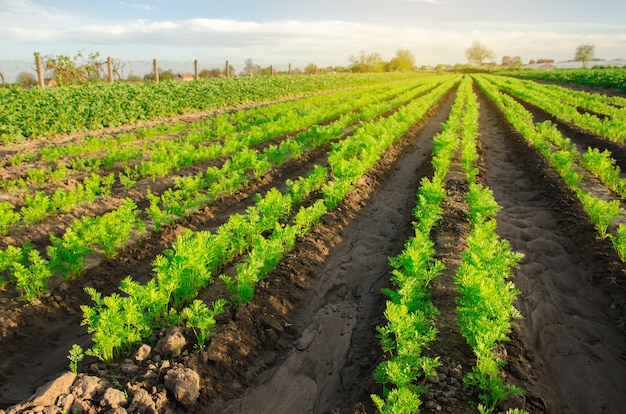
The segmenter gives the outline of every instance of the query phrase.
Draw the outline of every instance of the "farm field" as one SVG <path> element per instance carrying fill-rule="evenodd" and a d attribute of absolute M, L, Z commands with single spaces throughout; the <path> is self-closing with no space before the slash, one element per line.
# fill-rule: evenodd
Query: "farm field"
<path fill-rule="evenodd" d="M 587 94 L 491 75 L 433 75 L 398 77 L 238 107 L 230 107 L 145 126 L 51 138 L 54 146 L 37 137 L 12 141 L 5 136 L 0 254 L 0 409 L 8 410 L 69 369 L 68 351 L 76 343 L 88 353 L 52 398 L 41 398 L 30 404 L 103 413 L 119 406 L 129 412 L 308 412 L 317 413 L 432 412 L 465 413 L 519 409 L 532 413 L 618 413 L 626 399 L 626 319 L 624 198 L 626 158 L 623 140 L 626 98 Z M 476 288 L 465 283 L 483 275 Z M 402 333 L 402 321 L 413 323 Z"/>

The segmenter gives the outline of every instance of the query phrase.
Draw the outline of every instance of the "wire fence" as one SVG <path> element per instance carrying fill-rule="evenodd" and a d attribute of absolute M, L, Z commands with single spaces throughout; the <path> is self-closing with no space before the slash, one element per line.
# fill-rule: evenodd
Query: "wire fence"
<path fill-rule="evenodd" d="M 146 75 L 154 74 L 154 61 L 132 60 L 113 59 L 115 75 L 115 80 L 137 78 L 143 79 Z M 32 62 L 12 60 L 0 60 L 0 83 L 16 83 L 20 74 L 28 74 L 37 79 L 38 75 L 35 59 Z M 245 62 L 233 62 L 224 60 L 223 62 L 209 62 L 197 61 L 199 71 L 207 70 L 216 73 L 220 71 L 225 74 L 226 63 L 231 67 L 230 76 L 250 75 L 246 71 L 247 66 Z M 196 70 L 196 61 L 188 61 L 184 62 L 176 61 L 158 60 L 158 72 L 168 71 L 174 74 L 189 74 L 194 75 Z M 288 63 L 286 64 L 255 64 L 256 69 L 265 69 L 270 68 L 276 73 L 287 72 L 291 71 L 296 73 L 304 71 L 304 66 L 292 65 Z M 53 75 L 51 71 L 44 72 L 44 77 L 50 78 Z"/>

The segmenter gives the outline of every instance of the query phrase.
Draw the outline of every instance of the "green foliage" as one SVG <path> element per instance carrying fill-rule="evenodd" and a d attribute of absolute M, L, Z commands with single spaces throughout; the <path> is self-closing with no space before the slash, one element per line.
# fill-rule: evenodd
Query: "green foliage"
<path fill-rule="evenodd" d="M 620 213 L 620 204 L 619 200 L 613 200 L 608 202 L 598 198 L 594 197 L 583 191 L 579 190 L 577 194 L 584 208 L 590 219 L 595 225 L 602 238 L 606 238 L 608 228 L 612 221 L 618 217 Z"/>
<path fill-rule="evenodd" d="M 50 239 L 51 245 L 46 247 L 51 270 L 60 274 L 67 280 L 72 280 L 80 276 L 84 272 L 85 258 L 94 251 L 89 246 L 89 242 L 72 228 L 68 228 L 62 238 L 50 234 Z"/>
<path fill-rule="evenodd" d="M 3 88 L 0 92 L 0 99 L 6 112 L 13 115 L 0 126 L 0 139 L 4 142 L 12 142 L 23 137 L 32 138 L 61 133 L 71 133 L 79 130 L 118 126 L 146 119 L 164 118 L 185 113 L 203 111 L 231 105 L 273 100 L 308 93 L 384 83 L 390 81 L 410 78 L 409 74 L 353 75 L 340 75 L 243 77 L 204 79 L 194 82 L 133 83 L 129 82 L 108 84 L 102 83 L 63 87 L 44 90 L 39 89 Z M 71 59 L 62 61 L 70 63 Z"/>
<path fill-rule="evenodd" d="M 185 320 L 185 326 L 192 328 L 196 336 L 198 343 L 198 348 L 203 349 L 215 326 L 215 317 L 223 312 L 227 302 L 222 298 L 214 302 L 211 309 L 208 308 L 205 303 L 200 300 L 194 300 L 189 307 L 184 308 L 180 315 L 181 319 Z"/>
<path fill-rule="evenodd" d="M 17 289 L 22 291 L 22 298 L 28 301 L 34 300 L 47 290 L 47 282 L 52 274 L 49 268 L 47 260 L 43 259 L 38 251 L 33 249 L 27 252 L 24 262 L 20 261 L 13 262 L 12 278 L 14 278 Z"/>
<path fill-rule="evenodd" d="M 51 202 L 50 197 L 43 193 L 38 191 L 33 196 L 27 195 L 25 199 L 25 204 L 20 213 L 26 225 L 31 225 L 43 221 L 49 214 L 51 207 Z"/>
<path fill-rule="evenodd" d="M 76 374 L 78 370 L 78 364 L 83 360 L 85 355 L 81 346 L 77 344 L 73 344 L 71 350 L 70 348 L 68 356 L 69 362 L 70 371 Z"/>
<path fill-rule="evenodd" d="M 494 217 L 501 208 L 493 198 L 492 192 L 490 189 L 479 184 L 471 183 L 469 192 L 467 194 L 467 200 L 470 207 L 468 218 L 469 221 L 474 223 L 483 222 Z"/>
<path fill-rule="evenodd" d="M 618 227 L 615 235 L 611 235 L 609 236 L 619 256 L 622 261 L 626 262 L 626 226 L 620 223 Z"/>
<path fill-rule="evenodd" d="M 11 226 L 18 222 L 20 218 L 20 214 L 14 211 L 12 205 L 7 201 L 2 201 L 0 204 L 0 235 L 6 235 L 8 232 Z"/>

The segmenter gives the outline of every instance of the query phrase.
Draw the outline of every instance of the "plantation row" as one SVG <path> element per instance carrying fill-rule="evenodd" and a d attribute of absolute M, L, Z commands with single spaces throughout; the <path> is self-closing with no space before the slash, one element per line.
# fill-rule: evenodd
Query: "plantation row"
<path fill-rule="evenodd" d="M 77 206 L 92 203 L 98 196 L 109 195 L 113 185 L 123 193 L 134 187 L 139 180 L 148 178 L 154 181 L 189 168 L 230 156 L 254 146 L 264 145 L 274 139 L 343 117 L 343 122 L 357 122 L 357 116 L 368 117 L 380 110 L 374 103 L 385 106 L 399 101 L 390 99 L 401 92 L 405 99 L 413 93 L 424 93 L 424 87 L 416 89 L 404 82 L 397 85 L 388 85 L 384 90 L 380 87 L 340 93 L 240 112 L 248 116 L 219 116 L 181 129 L 175 125 L 166 129 L 166 134 L 155 135 L 150 142 L 131 146 L 121 145 L 120 141 L 127 143 L 133 134 L 123 134 L 123 140 L 107 139 L 97 147 L 97 152 L 85 157 L 68 159 L 64 155 L 68 153 L 94 153 L 96 139 L 91 139 L 84 145 L 54 146 L 55 164 L 39 168 L 28 168 L 26 176 L 4 181 L 5 187 L 14 189 L 7 194 L 17 193 L 13 204 L 7 201 L 0 203 L 3 219 L 0 223 L 0 231 L 6 232 L 12 227 L 33 225 L 59 212 L 69 212 Z M 38 151 L 41 158 L 51 159 L 49 146 Z M 168 134 L 173 130 L 178 131 L 178 137 L 167 140 Z M 49 180 L 60 184 L 42 186 L 37 184 Z M 105 153 L 106 145 L 112 145 L 112 150 Z M 118 173 L 107 173 L 115 167 Z M 71 170 L 66 167 L 67 162 L 72 165 Z M 73 184 L 58 186 L 69 181 Z"/>
<path fill-rule="evenodd" d="M 94 345 L 86 352 L 105 361 L 111 361 L 164 326 L 184 324 L 193 328 L 198 336 L 198 346 L 203 347 L 209 337 L 215 314 L 223 309 L 226 298 L 218 299 L 211 308 L 194 300 L 200 289 L 215 281 L 220 272 L 238 256 L 242 256 L 236 266 L 236 275 L 220 275 L 232 294 L 230 303 L 236 306 L 249 301 L 253 294 L 256 283 L 277 265 L 284 253 L 293 247 L 297 237 L 301 236 L 329 210 L 334 208 L 353 187 L 355 182 L 375 163 L 384 151 L 425 115 L 429 108 L 454 86 L 458 79 L 451 78 L 426 95 L 411 102 L 388 117 L 364 123 L 349 137 L 333 146 L 328 156 L 329 168 L 315 167 L 311 174 L 289 184 L 284 194 L 272 189 L 243 215 L 234 215 L 214 233 L 185 231 L 173 244 L 171 249 L 158 256 L 153 263 L 154 277 L 144 286 L 127 278 L 119 287 L 127 296 L 115 294 L 103 298 L 93 289 L 88 290 L 96 306 L 82 306 L 85 317 L 83 322 L 93 334 Z M 301 209 L 294 215 L 293 211 L 299 204 Z"/>
<path fill-rule="evenodd" d="M 261 152 L 248 147 L 238 147 L 238 151 L 220 167 L 210 167 L 203 173 L 175 179 L 175 186 L 168 189 L 159 196 L 146 192 L 149 205 L 142 213 L 137 207 L 135 202 L 127 198 L 120 200 L 120 207 L 97 217 L 85 216 L 76 219 L 61 236 L 50 235 L 50 242 L 44 249 L 47 253 L 47 260 L 28 241 L 22 246 L 11 246 L 0 252 L 0 270 L 5 278 L 4 283 L 11 282 L 21 291 L 26 299 L 32 300 L 46 290 L 46 281 L 56 272 L 69 281 L 84 273 L 86 258 L 96 250 L 101 252 L 110 260 L 124 248 L 134 234 L 141 233 L 147 228 L 157 231 L 163 226 L 188 215 L 226 195 L 235 193 L 250 180 L 264 175 L 271 169 L 341 136 L 348 127 L 356 123 L 370 120 L 436 87 L 433 92 L 425 95 L 425 99 L 440 91 L 442 81 L 450 77 L 431 82 L 426 82 L 414 88 L 404 88 L 394 90 L 399 94 L 392 99 L 386 94 L 382 94 L 383 101 L 378 101 L 376 92 L 355 100 L 356 109 L 363 105 L 360 111 L 350 111 L 329 124 L 308 129 L 290 138 L 283 139 L 279 145 L 269 145 Z M 336 165 L 337 175 L 347 177 L 354 172 L 353 166 L 348 166 L 348 170 L 343 171 L 344 165 Z"/>
<path fill-rule="evenodd" d="M 424 178 L 418 191 L 414 227 L 415 235 L 406 242 L 404 250 L 397 256 L 389 259 L 393 269 L 392 281 L 396 289 L 384 292 L 389 296 L 385 313 L 388 324 L 378 328 L 384 352 L 391 356 L 377 367 L 376 377 L 384 386 L 384 396 L 371 395 L 380 413 L 417 413 L 422 403 L 420 396 L 429 392 L 424 380 L 437 374 L 435 370 L 441 363 L 440 358 L 423 355 L 431 342 L 437 340 L 437 310 L 431 301 L 430 282 L 439 275 L 445 266 L 435 257 L 436 252 L 431 236 L 432 229 L 443 218 L 441 204 L 446 197 L 445 182 L 452 163 L 462 163 L 469 188 L 466 198 L 469 207 L 468 220 L 472 226 L 462 263 L 457 270 L 455 280 L 460 296 L 457 301 L 456 320 L 459 329 L 474 352 L 477 361 L 466 378 L 466 383 L 479 388 L 479 412 L 492 413 L 498 404 L 514 394 L 524 393 L 521 389 L 504 383 L 500 368 L 504 362 L 496 353 L 497 343 L 508 340 L 514 318 L 521 316 L 511 303 L 519 293 L 507 279 L 513 276 L 512 271 L 522 257 L 511 251 L 508 242 L 500 239 L 495 232 L 496 222 L 494 218 L 499 209 L 489 190 L 476 182 L 477 169 L 474 162 L 478 159 L 476 147 L 478 120 L 478 106 L 472 88 L 472 79 L 466 76 L 461 83 L 451 112 L 442 132 L 434 137 L 433 159 L 434 173 L 432 179 Z"/>
<path fill-rule="evenodd" d="M 322 91 L 344 88 L 360 87 L 389 81 L 390 76 L 373 74 L 360 76 L 345 75 L 309 76 L 298 77 L 288 76 L 274 76 L 270 77 L 206 79 L 189 82 L 172 82 L 141 84 L 125 83 L 77 85 L 46 90 L 42 89 L 3 88 L 0 92 L 0 100 L 3 104 L 3 110 L 0 114 L 0 142 L 6 144 L 39 137 L 132 124 L 138 121 L 154 119 L 242 104 L 266 101 L 315 93 Z M 396 75 L 397 80 L 408 75 Z"/>
<path fill-rule="evenodd" d="M 626 138 L 626 98 L 618 97 L 609 97 L 605 95 L 573 91 L 557 86 L 542 85 L 529 81 L 525 81 L 493 76 L 488 78 L 501 89 L 515 97 L 521 99 L 542 109 L 560 119 L 599 136 L 618 142 L 623 142 Z"/>
<path fill-rule="evenodd" d="M 507 74 L 519 78 L 539 80 L 562 83 L 566 83 L 596 87 L 611 88 L 618 88 L 626 92 L 626 69 L 622 68 L 603 68 L 601 69 L 591 68 L 586 70 L 572 69 L 546 70 L 536 70 L 514 71 Z"/>
<path fill-rule="evenodd" d="M 597 148 L 589 147 L 586 153 L 581 153 L 573 143 L 566 137 L 549 121 L 535 124 L 531 113 L 511 96 L 523 95 L 520 91 L 524 86 L 516 81 L 504 82 L 500 77 L 482 76 L 474 76 L 479 86 L 500 109 L 514 128 L 550 163 L 576 195 L 591 221 L 596 227 L 600 236 L 609 238 L 622 261 L 626 261 L 626 226 L 623 221 L 626 214 L 621 206 L 625 196 L 626 181 L 608 150 L 600 152 Z M 593 186 L 588 184 L 589 176 L 583 173 L 583 169 L 589 172 L 614 193 L 608 195 L 603 191 L 599 192 L 593 191 Z M 570 112 L 566 103 L 561 103 L 562 112 L 555 111 L 553 115 L 560 119 L 567 120 L 567 116 L 561 114 Z M 584 117 L 590 119 L 598 118 L 585 112 Z M 613 118 L 606 117 L 602 122 L 612 122 Z M 543 99 L 539 104 L 547 103 L 550 99 Z M 567 91 L 560 91 L 565 96 Z M 564 96 L 562 101 L 567 102 Z"/>

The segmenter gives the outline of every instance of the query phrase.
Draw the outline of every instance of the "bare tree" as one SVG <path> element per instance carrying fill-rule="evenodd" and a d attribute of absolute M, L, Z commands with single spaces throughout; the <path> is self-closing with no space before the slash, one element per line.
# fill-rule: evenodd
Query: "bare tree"
<path fill-rule="evenodd" d="M 65 55 L 48 55 L 44 57 L 45 70 L 52 72 L 59 85 L 75 83 L 80 83 L 90 81 L 95 81 L 104 79 L 106 75 L 105 71 L 106 61 L 99 59 L 99 52 L 92 53 L 85 57 L 81 51 L 76 56 L 72 57 Z"/>
<path fill-rule="evenodd" d="M 595 53 L 595 49 L 594 45 L 590 44 L 580 44 L 576 49 L 574 61 L 579 61 L 583 63 L 583 68 L 587 68 L 587 62 L 594 59 Z"/>
<path fill-rule="evenodd" d="M 253 76 L 261 73 L 261 69 L 260 65 L 254 64 L 252 59 L 250 58 L 244 61 L 245 65 L 245 66 L 242 72 L 241 73 L 242 75 Z"/>
<path fill-rule="evenodd" d="M 476 66 L 481 66 L 488 60 L 494 60 L 494 55 L 491 49 L 490 49 L 480 42 L 474 41 L 472 45 L 466 50 L 466 55 L 468 62 Z"/>

